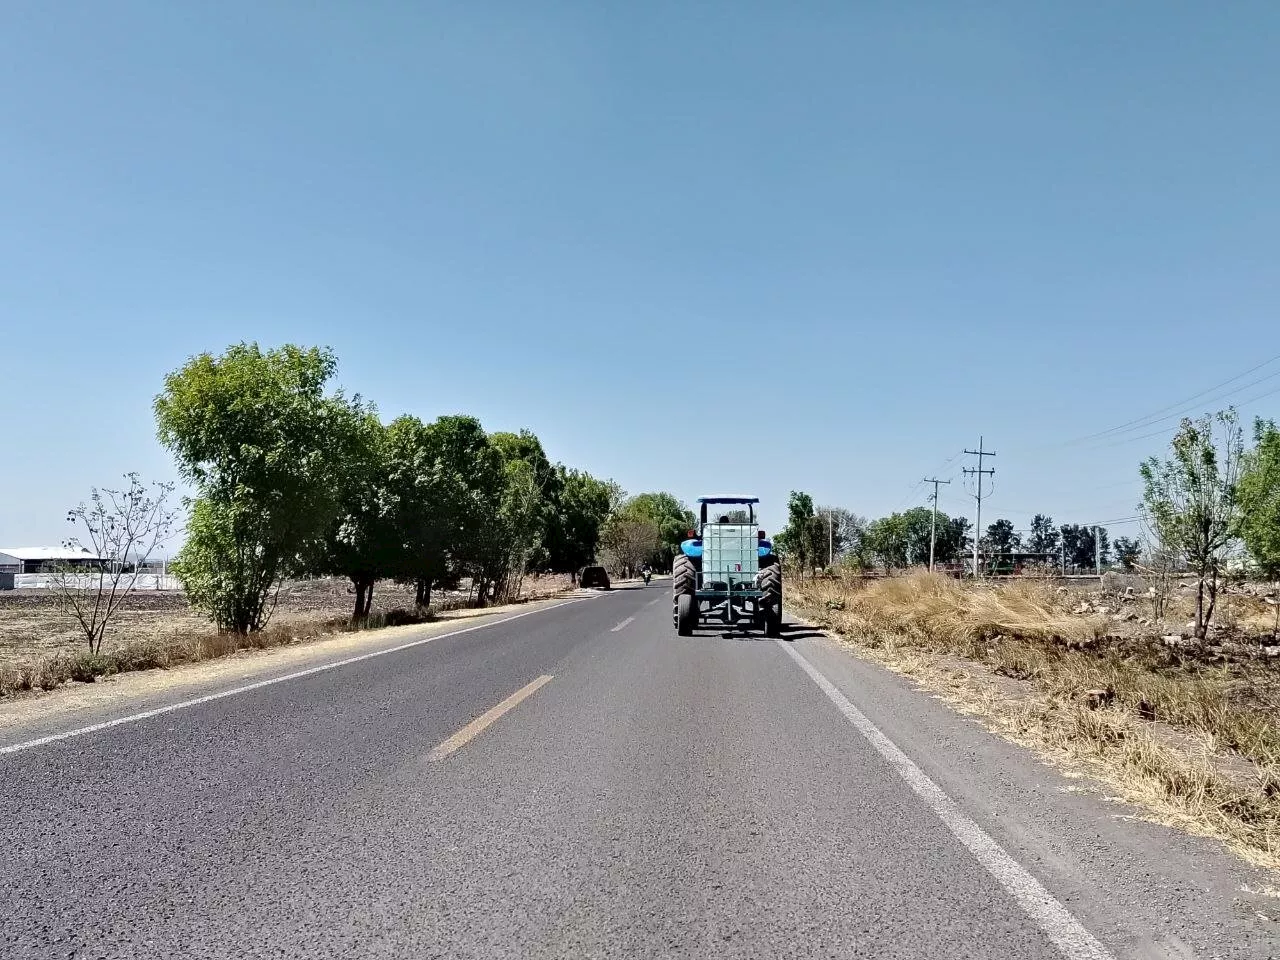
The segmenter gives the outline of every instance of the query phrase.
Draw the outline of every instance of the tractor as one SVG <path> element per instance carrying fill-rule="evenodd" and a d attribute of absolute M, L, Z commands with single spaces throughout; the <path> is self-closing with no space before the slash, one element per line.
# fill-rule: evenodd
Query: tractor
<path fill-rule="evenodd" d="M 673 565 L 673 621 L 679 636 L 690 636 L 702 622 L 718 622 L 730 627 L 763 629 L 767 637 L 779 637 L 782 623 L 782 568 L 763 530 L 756 528 L 755 506 L 760 500 L 749 497 L 708 497 L 698 499 L 700 507 L 699 525 L 680 546 Z"/>

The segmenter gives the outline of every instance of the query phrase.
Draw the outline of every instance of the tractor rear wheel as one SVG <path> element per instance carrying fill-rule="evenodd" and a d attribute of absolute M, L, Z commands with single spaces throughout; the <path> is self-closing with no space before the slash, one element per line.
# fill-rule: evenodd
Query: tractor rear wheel
<path fill-rule="evenodd" d="M 697 589 L 697 571 L 692 559 L 680 552 L 674 559 L 672 578 L 673 584 L 673 624 L 678 630 L 681 626 L 680 609 L 680 598 L 685 595 L 693 599 Z M 696 613 L 696 600 L 693 606 Z"/>
<path fill-rule="evenodd" d="M 781 565 L 774 563 L 760 572 L 760 587 L 763 593 L 761 603 L 763 608 L 765 632 L 767 637 L 777 637 L 781 635 L 783 606 L 782 577 Z"/>

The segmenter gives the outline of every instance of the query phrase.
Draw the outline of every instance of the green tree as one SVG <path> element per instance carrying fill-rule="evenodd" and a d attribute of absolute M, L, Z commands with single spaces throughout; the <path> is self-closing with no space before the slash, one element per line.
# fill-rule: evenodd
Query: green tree
<path fill-rule="evenodd" d="M 1109 560 L 1109 538 L 1106 528 L 1073 524 L 1065 524 L 1060 527 L 1061 542 L 1066 561 L 1072 568 L 1093 570 L 1099 559 L 1104 566 Z"/>
<path fill-rule="evenodd" d="M 906 539 L 907 564 L 912 566 L 927 565 L 929 557 L 929 548 L 933 517 L 932 508 L 916 507 L 903 512 L 903 528 Z M 939 514 L 939 528 L 944 515 Z"/>
<path fill-rule="evenodd" d="M 1179 551 L 1197 577 L 1196 637 L 1203 641 L 1212 622 L 1222 573 L 1228 556 L 1240 533 L 1242 511 L 1238 486 L 1244 459 L 1242 431 L 1234 408 L 1195 420 L 1184 419 L 1172 442 L 1172 455 L 1167 461 L 1152 457 L 1139 468 L 1144 482 L 1144 506 L 1161 543 Z"/>
<path fill-rule="evenodd" d="M 1036 514 L 1031 523 L 1031 528 L 1026 543 L 1026 548 L 1029 552 L 1045 554 L 1055 553 L 1059 550 L 1060 536 L 1059 532 L 1054 526 L 1052 517 L 1041 514 Z"/>
<path fill-rule="evenodd" d="M 507 471 L 509 483 L 516 483 L 520 491 L 508 491 L 520 500 L 518 512 L 508 509 L 507 519 L 513 522 L 519 514 L 518 528 L 511 531 L 516 537 L 511 558 L 511 572 L 517 583 L 527 571 L 544 567 L 549 559 L 546 544 L 548 534 L 555 522 L 556 504 L 559 494 L 560 477 L 536 435 L 526 429 L 518 433 L 498 432 L 491 435 L 490 440 L 508 466 L 520 460 L 529 466 L 528 472 L 520 469 Z M 508 507 L 515 508 L 515 500 L 509 500 Z"/>
<path fill-rule="evenodd" d="M 216 357 L 205 352 L 168 376 L 155 404 L 159 440 L 175 454 L 180 473 L 196 490 L 186 542 L 174 566 L 194 606 L 209 613 L 220 627 L 244 633 L 262 628 L 271 615 L 282 577 L 314 567 L 339 508 L 366 411 L 359 400 L 325 392 L 337 364 L 331 351 L 289 345 L 264 352 L 255 344 L 238 344 Z"/>
<path fill-rule="evenodd" d="M 483 520 L 475 558 L 472 564 L 473 581 L 482 604 L 491 597 L 499 601 L 517 596 L 524 576 L 534 562 L 544 534 L 547 515 L 544 487 L 540 482 L 536 465 L 520 455 L 512 456 L 509 446 L 506 456 L 502 456 L 500 489 L 498 499 L 480 504 Z"/>
<path fill-rule="evenodd" d="M 503 489 L 503 460 L 476 417 L 451 415 L 427 424 L 407 415 L 396 419 L 387 429 L 389 482 L 403 549 L 395 577 L 414 586 L 417 606 L 430 606 L 433 586 L 474 571 L 480 565 L 489 532 L 488 526 L 497 512 Z"/>
<path fill-rule="evenodd" d="M 373 414 L 369 413 L 359 420 L 352 439 L 351 461 L 339 499 L 339 509 L 326 540 L 324 554 L 319 566 L 321 572 L 344 576 L 351 580 L 355 593 L 352 623 L 362 622 L 369 616 L 376 581 L 395 573 L 402 554 L 403 535 L 399 527 L 395 501 L 390 486 L 387 431 Z"/>
<path fill-rule="evenodd" d="M 608 563 L 619 576 L 631 576 L 646 561 L 650 561 L 659 552 L 662 545 L 659 527 L 652 519 L 642 513 L 625 510 L 608 517 L 601 534 L 603 548 L 608 558 Z"/>
<path fill-rule="evenodd" d="M 654 562 L 659 569 L 669 570 L 680 543 L 687 538 L 687 532 L 696 527 L 697 521 L 695 514 L 672 494 L 664 492 L 638 494 L 628 500 L 619 511 L 650 520 L 657 526 L 659 533 L 659 545 Z"/>
<path fill-rule="evenodd" d="M 1005 519 L 998 519 L 988 526 L 981 546 L 986 552 L 1004 556 L 1020 550 L 1021 546 L 1021 538 L 1014 528 L 1012 521 Z"/>
<path fill-rule="evenodd" d="M 969 532 L 972 526 L 971 522 L 966 518 L 962 517 L 951 518 L 940 512 L 937 523 L 937 541 L 935 547 L 935 563 L 953 563 L 967 556 L 972 544 L 972 539 Z"/>
<path fill-rule="evenodd" d="M 1260 575 L 1273 580 L 1280 579 L 1280 432 L 1273 421 L 1258 419 L 1255 423 L 1255 447 L 1246 455 L 1240 479 L 1241 519 L 1240 529 L 1245 546 Z"/>
<path fill-rule="evenodd" d="M 610 484 L 599 480 L 584 472 L 567 468 L 561 464 L 556 467 L 558 480 L 553 498 L 553 512 L 547 535 L 548 568 L 554 571 L 575 573 L 594 559 L 600 543 L 602 527 L 610 514 L 612 498 Z"/>
<path fill-rule="evenodd" d="M 1136 563 L 1142 554 L 1142 547 L 1138 540 L 1125 537 L 1117 537 L 1112 546 L 1116 561 L 1125 572 L 1134 571 Z"/>
<path fill-rule="evenodd" d="M 864 552 L 862 542 L 867 526 L 867 520 L 844 508 L 824 506 L 815 509 L 814 528 L 819 537 L 819 557 L 829 566 L 845 558 L 861 556 Z"/>
<path fill-rule="evenodd" d="M 888 572 L 894 569 L 927 564 L 929 559 L 931 531 L 935 530 L 932 508 L 916 507 L 901 513 L 895 513 L 871 522 L 867 527 L 864 539 L 870 556 Z M 964 526 L 957 526 L 944 514 L 938 513 L 936 529 L 935 561 L 947 563 L 949 549 L 954 549 L 952 542 L 956 534 L 963 536 Z"/>
<path fill-rule="evenodd" d="M 865 538 L 871 557 L 884 568 L 886 573 L 907 566 L 909 561 L 909 546 L 905 520 L 902 514 L 894 513 L 889 516 L 873 520 L 868 526 Z"/>
<path fill-rule="evenodd" d="M 800 570 L 808 569 L 812 571 L 828 553 L 827 532 L 825 521 L 817 515 L 811 495 L 797 491 L 791 491 L 788 502 L 788 524 L 775 540 L 780 549 L 792 558 Z"/>

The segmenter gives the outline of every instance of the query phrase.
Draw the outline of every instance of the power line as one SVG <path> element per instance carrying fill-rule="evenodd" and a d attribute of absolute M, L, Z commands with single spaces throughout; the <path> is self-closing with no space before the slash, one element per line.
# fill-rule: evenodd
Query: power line
<path fill-rule="evenodd" d="M 906 495 L 891 512 L 894 513 L 900 512 L 913 498 L 915 494 L 927 481 L 922 480 L 916 482 L 910 489 Z M 962 450 L 954 454 L 933 471 L 935 474 L 939 473 L 952 463 L 959 457 L 963 455 L 964 451 Z M 955 479 L 955 474 L 953 473 L 950 479 Z"/>
<path fill-rule="evenodd" d="M 916 492 L 924 485 L 924 480 L 917 482 L 898 503 L 891 513 L 897 513 L 901 511 L 903 507 L 913 499 Z"/>
<path fill-rule="evenodd" d="M 1084 448 L 1086 450 L 1106 449 L 1112 447 L 1121 446 L 1156 437 L 1169 435 L 1175 428 L 1166 426 L 1159 430 L 1137 436 L 1124 437 L 1109 443 L 1094 444 Z M 1242 401 L 1238 406 L 1242 408 L 1258 401 L 1280 393 L 1280 386 Z M 1179 418 L 1185 414 L 1176 414 L 1162 419 L 1168 420 Z M 1279 372 L 1274 376 L 1280 376 Z"/>
<path fill-rule="evenodd" d="M 1087 524 L 1081 524 L 1078 526 L 1089 527 L 1104 527 L 1110 525 L 1121 525 L 1133 523 L 1141 522 L 1147 518 L 1140 516 L 1099 521 Z"/>
<path fill-rule="evenodd" d="M 1137 429 L 1181 415 L 1176 413 L 1170 417 L 1154 418 L 1168 411 L 1183 407 L 1255 372 L 1266 367 L 1280 359 L 1279 354 L 1214 386 L 1143 416 L 1095 433 L 1082 436 L 1065 442 L 1072 444 L 1102 437 L 1121 432 L 1127 432 L 1131 429 Z M 1227 392 L 1221 399 L 1280 375 L 1280 370 Z"/>

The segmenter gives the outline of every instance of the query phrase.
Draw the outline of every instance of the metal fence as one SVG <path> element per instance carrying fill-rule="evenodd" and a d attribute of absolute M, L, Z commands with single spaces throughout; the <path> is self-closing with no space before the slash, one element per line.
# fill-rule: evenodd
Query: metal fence
<path fill-rule="evenodd" d="M 133 589 L 144 591 L 178 591 L 182 589 L 181 583 L 176 576 L 160 574 L 139 574 Z M 13 582 L 10 589 L 53 589 L 58 585 L 59 575 L 46 573 L 12 575 Z M 69 585 L 76 589 L 92 589 L 98 582 L 98 576 L 88 574 L 69 577 Z M 127 574 L 121 585 L 127 585 L 131 577 Z M 4 589 L 3 581 L 0 581 L 0 589 Z"/>

